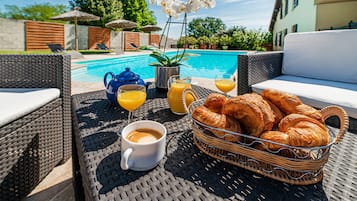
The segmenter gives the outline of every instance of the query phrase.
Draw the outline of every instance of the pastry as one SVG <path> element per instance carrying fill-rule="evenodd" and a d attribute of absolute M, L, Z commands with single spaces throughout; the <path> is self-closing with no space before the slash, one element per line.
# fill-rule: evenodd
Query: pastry
<path fill-rule="evenodd" d="M 270 101 L 266 99 L 265 100 L 269 105 L 273 112 L 274 116 L 274 125 L 277 125 L 284 116 L 283 112 L 275 105 Z"/>
<path fill-rule="evenodd" d="M 295 113 L 296 109 L 296 106 L 303 104 L 301 100 L 296 96 L 291 94 L 276 90 L 272 89 L 264 89 L 261 95 L 266 99 L 270 101 L 274 104 L 281 110 L 285 113 L 288 114 Z"/>
<path fill-rule="evenodd" d="M 293 113 L 302 114 L 318 120 L 321 122 L 323 121 L 322 119 L 322 115 L 320 111 L 315 109 L 315 108 L 312 107 L 305 104 L 301 104 L 301 105 L 296 106 L 296 111 Z"/>
<path fill-rule="evenodd" d="M 227 97 L 221 94 L 216 93 L 213 93 L 209 94 L 205 101 L 204 106 L 211 110 L 212 111 L 217 113 L 221 113 L 222 108 L 224 103 L 227 101 Z"/>
<path fill-rule="evenodd" d="M 266 130 L 271 130 L 273 126 L 274 120 L 274 116 L 272 111 L 269 105 L 260 95 L 256 94 L 245 94 L 239 96 L 228 99 L 223 106 L 222 113 L 233 117 L 237 119 L 241 124 L 244 128 L 247 133 L 256 137 L 259 137 L 262 132 Z"/>
<path fill-rule="evenodd" d="M 268 140 L 282 144 L 289 145 L 289 135 L 286 133 L 278 131 L 266 131 L 259 137 L 266 140 Z M 261 141 L 261 145 L 260 143 L 256 148 L 260 150 L 267 150 L 265 149 L 273 150 L 277 150 L 282 147 L 276 144 Z"/>
<path fill-rule="evenodd" d="M 313 118 L 304 115 L 298 114 L 290 114 L 282 119 L 279 125 L 279 131 L 287 133 L 289 136 L 289 145 L 294 146 L 307 146 L 305 147 L 322 146 L 329 144 L 329 134 L 327 128 L 319 121 Z"/>
<path fill-rule="evenodd" d="M 206 107 L 204 106 L 199 106 L 193 110 L 192 117 L 193 118 L 202 123 L 212 127 L 223 129 L 234 132 L 239 133 L 243 132 L 242 131 L 239 122 L 233 118 L 225 115 L 213 112 Z M 239 141 L 240 137 L 237 135 L 229 134 L 223 131 L 221 131 L 210 129 L 210 131 L 216 135 L 216 136 L 222 138 L 223 136 L 223 139 L 231 142 L 235 142 Z"/>

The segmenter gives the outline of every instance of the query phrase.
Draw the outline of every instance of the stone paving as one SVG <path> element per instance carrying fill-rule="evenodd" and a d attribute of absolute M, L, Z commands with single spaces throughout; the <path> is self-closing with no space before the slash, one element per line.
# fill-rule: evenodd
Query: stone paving
<path fill-rule="evenodd" d="M 74 190 L 72 184 L 72 160 L 70 159 L 64 164 L 56 167 L 23 201 L 74 201 Z M 72 91 L 72 95 L 82 93 L 93 91 L 101 90 L 105 90 L 103 83 L 99 82 L 84 82 L 72 81 L 71 86 Z M 137 51 L 135 52 L 126 52 L 120 55 L 113 54 L 99 55 L 85 55 L 85 59 L 78 59 L 72 60 L 72 68 L 80 68 L 81 66 L 77 64 L 74 64 L 74 62 L 80 61 L 101 59 L 143 54 L 147 54 L 151 52 L 147 51 Z M 192 83 L 201 86 L 218 91 L 214 84 L 214 79 L 208 79 L 200 78 L 192 77 Z M 227 94 L 231 95 L 236 95 L 237 91 L 236 88 Z M 147 81 L 154 81 L 152 80 L 144 80 Z"/>

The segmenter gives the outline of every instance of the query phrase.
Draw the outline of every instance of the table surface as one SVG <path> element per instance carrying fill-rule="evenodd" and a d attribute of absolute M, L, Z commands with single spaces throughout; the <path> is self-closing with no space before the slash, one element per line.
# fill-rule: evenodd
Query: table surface
<path fill-rule="evenodd" d="M 158 92 L 153 88 L 149 88 L 147 100 L 144 105 L 134 112 L 134 120 L 145 119 L 153 120 L 164 124 L 168 131 L 166 155 L 157 167 L 151 170 L 142 172 L 124 171 L 120 168 L 121 153 L 120 148 L 120 131 L 127 123 L 127 112 L 110 104 L 106 98 L 105 91 L 92 92 L 73 96 L 73 122 L 75 146 L 73 159 L 75 180 L 83 187 L 86 200 L 275 200 L 357 200 L 357 149 L 356 134 L 346 133 L 341 143 L 334 146 L 331 151 L 328 163 L 324 167 L 324 180 L 314 185 L 302 186 L 291 185 L 270 179 L 249 171 L 212 158 L 202 153 L 194 144 L 192 138 L 193 133 L 190 127 L 191 120 L 188 115 L 178 116 L 170 112 L 165 93 Z M 200 97 L 204 97 L 212 91 L 193 85 L 194 90 L 198 93 Z"/>

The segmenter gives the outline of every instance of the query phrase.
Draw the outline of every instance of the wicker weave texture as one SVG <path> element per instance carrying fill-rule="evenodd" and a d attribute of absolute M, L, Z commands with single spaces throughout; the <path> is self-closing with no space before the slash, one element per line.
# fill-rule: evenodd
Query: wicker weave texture
<path fill-rule="evenodd" d="M 341 142 L 331 150 L 329 159 L 324 168 L 324 177 L 323 181 L 313 185 L 301 186 L 295 186 L 273 180 L 216 159 L 212 158 L 201 152 L 193 143 L 193 133 L 189 116 L 178 116 L 171 113 L 164 93 L 158 93 L 153 89 L 149 89 L 148 98 L 143 106 L 134 112 L 134 120 L 143 119 L 149 119 L 163 123 L 168 130 L 166 155 L 156 168 L 145 172 L 125 171 L 121 170 L 120 165 L 121 154 L 120 147 L 120 131 L 126 124 L 128 114 L 125 110 L 112 106 L 106 98 L 104 91 L 95 92 L 73 96 L 74 134 L 80 168 L 74 171 L 77 176 L 79 171 L 82 176 L 83 186 L 86 200 L 220 200 L 352 200 L 357 200 L 357 193 L 354 189 L 357 182 L 356 164 L 357 156 L 357 147 L 356 134 L 347 133 Z M 201 98 L 205 97 L 212 91 L 196 86 L 192 86 Z"/>
<path fill-rule="evenodd" d="M 60 97 L 35 111 L 0 128 L 0 200 L 19 200 L 31 191 L 57 164 L 68 159 L 71 155 L 71 125 L 70 102 L 70 57 L 63 55 L 0 55 L 0 88 L 56 88 L 60 89 Z"/>

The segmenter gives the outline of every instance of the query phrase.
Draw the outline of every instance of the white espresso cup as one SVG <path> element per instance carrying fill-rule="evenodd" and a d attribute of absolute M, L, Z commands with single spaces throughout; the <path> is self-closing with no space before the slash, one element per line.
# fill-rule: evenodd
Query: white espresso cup
<path fill-rule="evenodd" d="M 136 171 L 144 171 L 149 170 L 153 168 L 159 164 L 160 160 L 164 157 L 165 153 L 166 145 L 166 137 L 167 131 L 165 127 L 161 124 L 157 122 L 148 120 L 141 120 L 129 124 L 122 130 L 121 135 L 121 160 L 120 164 L 122 169 L 126 170 L 130 169 Z M 131 141 L 127 138 L 130 133 L 139 129 L 147 129 L 154 130 L 161 134 L 161 138 L 148 142 L 135 142 Z"/>

